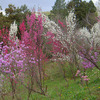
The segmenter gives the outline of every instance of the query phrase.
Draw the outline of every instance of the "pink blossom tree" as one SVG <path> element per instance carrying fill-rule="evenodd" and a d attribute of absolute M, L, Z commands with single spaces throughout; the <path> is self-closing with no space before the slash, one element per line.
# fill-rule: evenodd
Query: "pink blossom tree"
<path fill-rule="evenodd" d="M 24 52 L 26 53 L 26 57 L 27 71 L 27 75 L 29 75 L 30 76 L 29 85 L 25 87 L 27 87 L 29 91 L 29 93 L 28 100 L 30 96 L 32 91 L 35 92 L 45 95 L 43 84 L 43 76 L 44 78 L 43 73 L 44 73 L 43 70 L 43 64 L 47 59 L 46 60 L 46 56 L 43 52 L 44 47 L 43 40 L 43 28 L 42 21 L 43 21 L 40 13 L 37 17 L 35 14 L 36 13 L 33 13 L 29 16 L 28 14 L 27 19 L 27 26 L 26 26 L 24 21 L 21 23 L 19 29 L 20 27 L 21 35 L 21 39 L 20 43 L 25 45 Z M 40 89 L 40 92 L 35 90 L 34 87 L 35 82 L 36 82 Z"/>

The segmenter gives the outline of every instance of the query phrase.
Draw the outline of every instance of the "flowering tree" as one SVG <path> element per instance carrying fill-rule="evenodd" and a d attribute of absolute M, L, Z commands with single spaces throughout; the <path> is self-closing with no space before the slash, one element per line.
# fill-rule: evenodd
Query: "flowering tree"
<path fill-rule="evenodd" d="M 71 66 L 74 61 L 76 55 L 75 54 L 76 50 L 74 50 L 75 48 L 74 44 L 75 40 L 75 26 L 76 28 L 75 24 L 76 26 L 75 21 L 75 16 L 72 10 L 69 14 L 69 15 L 66 19 L 66 21 L 67 25 L 65 25 L 59 20 L 58 19 L 59 26 L 56 24 L 57 25 L 53 24 L 51 24 L 50 20 L 49 22 L 49 26 L 47 23 L 44 27 L 46 26 L 49 27 L 49 31 L 50 30 L 50 24 L 52 25 L 51 27 L 54 25 L 54 29 L 51 28 L 53 30 L 50 32 L 51 31 L 47 32 L 46 36 L 49 42 L 47 43 L 50 44 L 51 44 L 53 48 L 52 47 L 53 56 L 53 60 L 60 61 L 61 63 L 65 61 L 68 61 L 70 65 L 71 63 Z M 74 68 L 71 68 L 71 72 L 73 73 L 72 69 Z M 52 31 L 55 29 L 57 31 Z M 73 76 L 74 78 L 74 73 Z M 64 72 L 65 74 L 65 71 Z M 65 78 L 65 75 L 64 76 Z"/>
<path fill-rule="evenodd" d="M 83 61 L 82 63 L 84 68 L 93 68 L 94 66 L 100 70 L 99 65 L 98 67 L 97 62 L 99 62 L 99 54 L 100 42 L 99 44 L 100 41 L 99 36 L 100 38 L 99 34 L 100 34 L 99 30 L 100 26 L 100 22 L 99 22 L 95 24 L 94 25 L 90 31 L 90 33 L 86 28 L 80 29 L 80 33 L 78 34 L 81 34 L 77 37 L 81 38 L 76 40 L 80 43 L 77 43 L 77 45 L 78 49 L 77 49 L 79 53 L 80 56 L 82 57 Z"/>
<path fill-rule="evenodd" d="M 18 40 L 16 36 L 17 32 L 17 25 L 15 23 L 14 21 L 14 24 L 11 24 L 11 27 L 9 32 L 6 27 L 6 30 L 5 28 L 1 30 L 0 31 L 0 35 L 2 39 L 2 42 L 0 42 L 0 72 L 3 77 L 4 77 L 3 80 L 7 79 L 9 83 L 10 82 L 11 83 L 12 93 L 12 98 L 13 100 L 16 94 L 15 91 L 18 78 L 23 71 L 25 71 L 25 69 L 23 69 L 24 64 L 23 63 L 25 59 L 23 58 L 25 58 L 25 54 L 22 49 L 22 44 L 21 46 L 20 44 L 18 48 Z"/>
<path fill-rule="evenodd" d="M 99 41 L 99 30 L 98 32 L 99 28 L 99 23 L 96 23 L 91 30 L 91 32 L 88 31 L 87 28 L 80 29 L 78 32 L 75 28 L 76 28 L 75 20 L 76 22 L 75 16 L 73 12 L 72 10 L 69 14 L 69 15 L 66 19 L 66 24 L 68 25 L 64 25 L 60 20 L 59 22 L 61 26 L 63 29 L 62 31 L 60 27 L 59 29 L 61 30 L 57 33 L 50 33 L 50 32 L 45 35 L 48 37 L 49 37 L 50 43 L 53 43 L 53 47 L 57 47 L 53 49 L 55 50 L 57 50 L 53 52 L 55 52 L 54 55 L 56 52 L 56 56 L 59 56 L 64 59 L 68 61 L 75 62 L 75 64 L 78 64 L 79 61 L 77 60 L 81 58 L 82 59 L 87 59 L 87 61 L 90 65 L 91 62 L 91 68 L 94 64 L 95 66 L 95 67 L 99 69 L 99 68 L 96 63 L 97 63 L 99 58 L 98 57 L 98 56 L 94 54 L 98 54 L 98 52 L 94 51 L 94 49 L 96 50 L 96 45 L 98 45 Z M 66 56 L 66 53 L 62 52 L 62 51 L 66 49 L 67 53 L 68 52 Z M 95 48 L 92 50 L 91 48 Z M 82 54 L 79 53 L 81 52 Z M 58 50 L 57 48 L 58 46 Z M 95 58 L 96 56 L 96 60 Z"/>
<path fill-rule="evenodd" d="M 21 35 L 22 37 L 20 41 L 14 38 L 16 38 L 14 35 L 13 37 L 12 36 L 15 31 L 13 32 L 14 28 L 10 30 L 10 35 L 11 33 L 13 34 L 11 35 L 6 38 L 9 42 L 2 47 L 3 42 L 1 42 L 0 47 L 2 50 L 2 54 L 0 56 L 0 68 L 1 66 L 0 72 L 11 82 L 12 90 L 12 95 L 13 93 L 12 99 L 14 99 L 16 84 L 19 81 L 27 88 L 29 92 L 28 96 L 28 100 L 30 96 L 32 91 L 38 93 L 45 95 L 43 84 L 43 79 L 44 75 L 43 68 L 43 64 L 46 60 L 45 54 L 43 53 L 44 43 L 43 45 L 42 35 L 43 31 L 42 20 L 41 14 L 40 13 L 37 17 L 34 12 L 33 14 L 32 12 L 31 16 L 27 16 L 27 25 L 28 27 L 25 26 L 25 22 L 23 21 L 20 25 L 20 29 Z M 28 76 L 29 80 L 27 84 L 26 86 L 21 79 L 20 81 L 21 74 L 24 74 L 22 73 L 26 73 L 26 79 Z M 40 89 L 40 91 L 35 90 L 34 87 L 34 83 L 36 83 Z M 13 38 L 12 40 L 11 38 L 11 36 Z M 18 42 L 19 41 L 19 44 L 17 44 Z M 17 41 L 12 41 L 15 40 Z M 3 37 L 4 39 L 4 36 Z"/>
<path fill-rule="evenodd" d="M 33 13 L 29 16 L 28 14 L 27 19 L 27 25 L 28 27 L 25 26 L 25 22 L 23 21 L 20 25 L 21 37 L 22 35 L 20 43 L 25 45 L 26 48 L 24 48 L 24 52 L 25 52 L 27 56 L 26 55 L 27 71 L 27 75 L 31 76 L 29 82 L 30 83 L 28 87 L 27 87 L 29 90 L 29 96 L 27 97 L 30 97 L 32 91 L 42 94 L 45 94 L 43 88 L 43 69 L 42 65 L 43 67 L 43 62 L 47 60 L 46 59 L 44 52 L 43 54 L 43 50 L 44 46 L 42 38 L 43 36 L 43 29 L 42 22 L 43 20 L 40 13 L 37 17 L 35 13 Z M 34 89 L 34 83 L 35 81 L 38 85 L 41 91 L 42 92 L 39 92 L 35 90 Z"/>
<path fill-rule="evenodd" d="M 3 42 L 0 43 L 0 47 L 1 51 L 0 52 L 1 52 L 0 57 L 0 73 L 4 76 L 4 80 L 7 79 L 9 83 L 10 82 L 11 83 L 12 93 L 12 98 L 13 100 L 16 94 L 15 95 L 15 91 L 18 78 L 19 76 L 20 78 L 20 73 L 21 73 L 26 70 L 23 68 L 24 64 L 25 63 L 23 63 L 25 59 L 23 58 L 25 58 L 25 54 L 21 48 L 22 48 L 22 45 L 18 46 L 20 47 L 19 49 L 16 42 L 12 42 L 9 40 L 9 36 L 8 38 L 9 43 L 10 42 L 9 46 L 7 45 L 5 45 L 2 47 Z"/>

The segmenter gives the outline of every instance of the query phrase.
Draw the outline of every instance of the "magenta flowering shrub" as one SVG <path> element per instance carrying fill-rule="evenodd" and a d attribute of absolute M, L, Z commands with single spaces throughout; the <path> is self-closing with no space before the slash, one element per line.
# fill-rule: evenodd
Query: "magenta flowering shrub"
<path fill-rule="evenodd" d="M 82 64 L 84 68 L 92 68 L 96 66 L 97 67 L 96 65 L 99 60 L 99 53 L 97 52 L 93 52 L 95 51 L 90 50 L 88 53 L 84 52 L 83 51 L 79 53 L 82 59 Z M 84 51 L 85 51 L 85 50 L 84 49 Z M 99 67 L 98 66 L 98 68 L 99 68 Z"/>
<path fill-rule="evenodd" d="M 8 45 L 4 45 L 2 41 L 0 44 L 0 53 L 1 51 L 0 56 L 0 72 L 4 77 L 3 79 L 4 81 L 7 80 L 7 82 L 11 84 L 12 94 L 12 99 L 14 99 L 16 91 L 14 90 L 16 90 L 16 86 L 20 78 L 18 77 L 22 76 L 20 74 L 25 72 L 26 70 L 24 66 L 25 62 L 26 55 L 24 51 L 23 53 L 22 47 L 24 47 L 24 45 L 20 44 L 19 43 L 19 47 L 16 42 L 16 41 L 14 42 L 13 40 L 13 43 L 11 39 L 10 41 L 8 36 Z M 2 93 L 2 98 L 3 96 L 3 91 Z"/>
<path fill-rule="evenodd" d="M 21 39 L 20 44 L 26 45 L 25 46 L 23 49 L 26 55 L 25 62 L 25 67 L 27 70 L 26 74 L 28 75 L 26 76 L 30 77 L 30 80 L 28 82 L 27 89 L 28 87 L 29 93 L 29 97 L 27 98 L 29 98 L 32 91 L 34 91 L 44 95 L 45 93 L 44 94 L 43 82 L 44 72 L 43 65 L 46 60 L 47 62 L 46 54 L 43 53 L 44 46 L 43 39 L 43 27 L 42 23 L 43 19 L 42 20 L 41 14 L 38 14 L 38 16 L 35 15 L 35 13 L 33 13 L 29 16 L 28 14 L 26 24 L 24 20 L 20 25 L 19 28 L 21 32 Z M 34 90 L 34 82 L 37 83 L 38 87 L 39 87 L 40 91 L 38 91 Z M 30 88 L 31 86 L 31 90 Z"/>
<path fill-rule="evenodd" d="M 8 43 L 9 32 L 7 28 L 2 28 L 4 29 L 0 30 L 0 42 L 3 42 L 3 45 L 9 44 Z"/>
<path fill-rule="evenodd" d="M 2 47 L 1 46 L 3 42 L 1 43 L 0 44 L 0 48 L 2 48 L 2 52 L 1 50 L 2 53 L 0 55 L 0 71 L 6 78 L 11 79 L 15 79 L 15 81 L 18 75 L 19 74 L 24 71 L 26 70 L 24 68 L 25 54 L 21 48 L 21 44 L 19 49 L 17 45 L 16 47 L 16 42 L 15 45 L 7 47 L 9 46 L 6 45 Z"/>
<path fill-rule="evenodd" d="M 21 39 L 20 43 L 24 44 L 26 48 L 24 49 L 27 54 L 29 54 L 30 57 L 30 55 L 36 57 L 33 59 L 37 60 L 39 58 L 37 57 L 39 52 L 40 56 L 40 60 L 41 59 L 45 56 L 42 51 L 44 46 L 43 45 L 42 35 L 43 31 L 42 20 L 42 18 L 40 14 L 38 17 L 34 14 L 36 13 L 32 13 L 31 16 L 27 16 L 27 25 L 28 27 L 25 26 L 25 22 L 24 21 L 20 24 L 20 28 L 19 26 L 21 33 Z"/>
<path fill-rule="evenodd" d="M 32 65 L 29 66 L 35 67 L 33 66 L 38 66 L 38 62 L 41 62 L 46 60 L 45 54 L 43 53 L 43 49 L 44 47 L 42 37 L 43 37 L 42 35 L 43 31 L 42 20 L 41 14 L 37 17 L 34 12 L 33 14 L 32 12 L 31 16 L 27 16 L 27 26 L 25 26 L 25 21 L 22 22 L 19 27 L 21 32 L 21 39 L 20 43 L 26 46 L 25 47 L 24 49 L 23 47 L 24 52 L 25 52 L 27 57 L 25 58 L 29 60 L 27 61 L 26 62 Z"/>

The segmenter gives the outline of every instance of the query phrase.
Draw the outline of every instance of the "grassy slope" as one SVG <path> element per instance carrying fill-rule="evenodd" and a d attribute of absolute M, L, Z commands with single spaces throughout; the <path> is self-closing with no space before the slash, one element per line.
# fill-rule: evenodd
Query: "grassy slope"
<path fill-rule="evenodd" d="M 81 85 L 80 83 L 80 79 L 78 78 L 77 77 L 76 81 L 70 79 L 68 80 L 69 86 L 67 86 L 67 82 L 62 78 L 61 77 L 57 78 L 56 79 L 51 81 L 52 80 L 47 80 L 46 83 L 48 86 L 48 90 L 46 94 L 46 96 L 42 96 L 37 94 L 34 94 L 30 97 L 35 98 L 30 100 L 100 100 L 100 77 L 98 77 L 98 75 L 100 76 L 100 72 L 97 71 L 97 69 L 94 69 L 91 73 L 89 70 L 88 75 L 90 79 L 90 80 L 88 84 L 88 88 L 86 84 Z M 89 91 L 88 89 L 89 87 Z"/>
<path fill-rule="evenodd" d="M 30 100 L 100 100 L 100 95 L 99 97 L 100 93 L 100 71 L 98 71 L 98 70 L 94 68 L 92 71 L 90 70 L 87 71 L 87 75 L 88 75 L 90 79 L 88 84 L 88 88 L 87 85 L 84 83 L 82 86 L 80 82 L 80 78 L 78 78 L 77 76 L 76 81 L 75 81 L 69 78 L 66 80 L 68 80 L 68 84 L 65 80 L 62 76 L 63 75 L 58 75 L 61 73 L 58 73 L 60 69 L 56 67 L 53 66 L 57 66 L 57 64 L 56 63 L 50 64 L 49 63 L 48 69 L 49 70 L 49 68 L 51 68 L 49 72 L 48 70 L 47 73 L 50 74 L 52 74 L 52 72 L 55 73 L 53 72 L 57 73 L 51 76 L 53 77 L 49 77 L 49 79 L 45 81 L 45 85 L 49 86 L 47 91 L 46 96 L 41 95 L 36 93 L 32 93 L 31 98 L 30 96 Z M 23 88 L 20 84 L 17 89 L 17 94 L 19 98 L 20 96 L 20 100 L 27 100 L 27 91 L 24 87 Z M 5 100 L 11 100 L 11 94 L 9 91 L 9 95 L 5 96 Z M 1 97 L 0 100 L 2 100 Z"/>

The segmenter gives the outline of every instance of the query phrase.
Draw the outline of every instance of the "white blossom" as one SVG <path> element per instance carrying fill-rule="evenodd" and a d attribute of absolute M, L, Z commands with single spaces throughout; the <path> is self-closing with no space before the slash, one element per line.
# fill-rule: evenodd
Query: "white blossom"
<path fill-rule="evenodd" d="M 14 23 L 12 25 L 11 23 L 9 35 L 9 39 L 13 41 L 13 40 L 16 41 L 16 44 L 17 46 L 19 41 L 17 35 L 16 37 L 17 33 L 17 31 L 18 31 L 16 22 L 14 20 Z"/>
<path fill-rule="evenodd" d="M 79 29 L 79 31 L 78 36 L 79 34 L 82 38 L 82 36 L 87 38 L 90 39 L 91 37 L 91 33 L 89 31 L 86 27 L 81 28 L 83 29 Z"/>
<path fill-rule="evenodd" d="M 91 38 L 94 44 L 95 47 L 96 45 L 100 46 L 100 22 L 99 22 L 95 24 L 94 25 L 91 30 L 91 32 L 92 38 Z"/>
<path fill-rule="evenodd" d="M 17 23 L 16 25 L 15 20 L 13 24 L 11 24 L 10 29 L 10 33 L 9 34 L 10 38 L 12 38 L 16 37 L 17 33 Z"/>
<path fill-rule="evenodd" d="M 75 20 L 76 22 L 76 17 L 72 9 L 69 13 L 69 14 L 66 18 L 66 23 L 69 28 L 68 34 L 69 32 L 69 34 L 73 34 L 75 29 L 76 24 Z"/>

